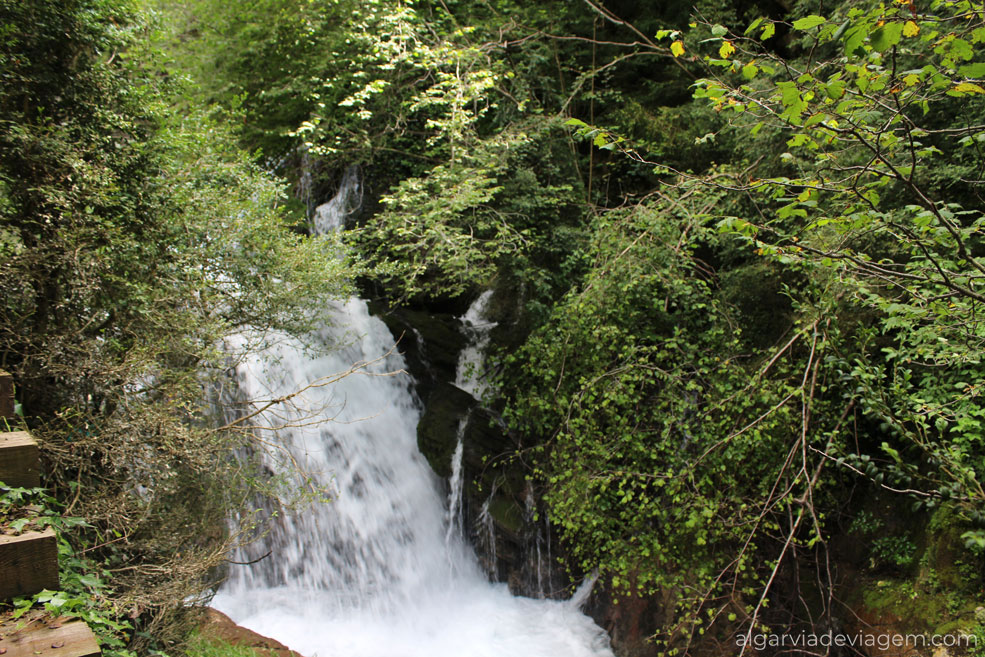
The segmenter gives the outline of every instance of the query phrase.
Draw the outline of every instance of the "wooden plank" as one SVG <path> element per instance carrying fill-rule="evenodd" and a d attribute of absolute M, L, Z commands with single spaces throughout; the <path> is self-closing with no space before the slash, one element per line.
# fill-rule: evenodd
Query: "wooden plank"
<path fill-rule="evenodd" d="M 9 487 L 22 487 L 31 488 L 40 486 L 40 466 L 38 445 L 28 432 L 19 431 L 0 433 L 0 482 Z"/>
<path fill-rule="evenodd" d="M 5 371 L 0 370 L 0 418 L 13 418 L 15 415 L 14 410 L 13 377 Z"/>
<path fill-rule="evenodd" d="M 22 595 L 32 595 L 44 589 L 55 590 L 59 588 L 56 538 L 53 530 L 50 527 L 41 532 L 29 531 L 17 536 L 0 536 L 0 600 Z"/>
<path fill-rule="evenodd" d="M 4 657 L 98 657 L 101 653 L 97 641 L 91 630 L 84 622 L 65 619 L 59 619 L 46 623 L 36 621 L 25 623 L 10 621 L 0 626 L 0 654 Z"/>

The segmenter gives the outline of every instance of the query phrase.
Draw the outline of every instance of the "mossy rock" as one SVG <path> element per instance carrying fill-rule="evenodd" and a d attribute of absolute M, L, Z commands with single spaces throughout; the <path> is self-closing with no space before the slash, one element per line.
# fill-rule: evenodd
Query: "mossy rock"
<path fill-rule="evenodd" d="M 432 313 L 422 310 L 402 308 L 387 310 L 381 303 L 371 303 L 370 311 L 383 321 L 398 341 L 398 350 L 405 356 L 410 370 L 424 391 L 422 396 L 426 397 L 437 381 L 454 381 L 459 355 L 468 341 L 461 331 L 461 321 L 452 314 Z"/>
<path fill-rule="evenodd" d="M 524 530 L 524 509 L 518 505 L 516 501 L 505 495 L 496 494 L 491 498 L 488 510 L 498 530 L 508 532 L 516 540 L 521 536 Z"/>
<path fill-rule="evenodd" d="M 465 431 L 465 461 L 474 467 L 479 468 L 489 459 L 502 455 L 513 450 L 515 446 L 505 430 L 497 420 L 497 415 L 485 408 L 475 408 L 469 416 Z"/>
<path fill-rule="evenodd" d="M 419 449 L 426 458 L 437 475 L 447 479 L 451 473 L 451 460 L 456 447 L 460 423 L 464 416 L 477 403 L 472 396 L 453 385 L 448 383 L 437 383 L 428 397 L 423 414 L 417 428 L 418 442 Z"/>
<path fill-rule="evenodd" d="M 883 616 L 890 615 L 899 619 L 906 628 L 922 631 L 929 631 L 933 629 L 930 623 L 931 619 L 942 619 L 948 617 L 947 602 L 942 596 L 918 592 L 910 580 L 879 580 L 867 584 L 862 592 L 861 599 L 865 608 Z"/>

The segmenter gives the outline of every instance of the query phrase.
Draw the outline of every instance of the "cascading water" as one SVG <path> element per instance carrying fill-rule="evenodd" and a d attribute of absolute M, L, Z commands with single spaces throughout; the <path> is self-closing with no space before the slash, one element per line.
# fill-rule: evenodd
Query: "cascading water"
<path fill-rule="evenodd" d="M 493 291 L 488 289 L 478 297 L 460 319 L 469 341 L 460 356 L 457 364 L 455 385 L 480 400 L 488 389 L 483 370 L 484 352 L 489 342 L 490 332 L 497 324 L 487 319 L 486 315 Z"/>
<path fill-rule="evenodd" d="M 305 389 L 290 402 L 259 415 L 259 423 L 273 429 L 280 448 L 263 457 L 270 468 L 281 471 L 284 454 L 330 493 L 331 501 L 316 503 L 298 512 L 282 511 L 267 536 L 244 549 L 238 560 L 250 562 L 269 552 L 269 556 L 246 566 L 235 566 L 212 604 L 243 625 L 277 639 L 309 657 L 612 657 L 605 634 L 573 603 L 513 597 L 504 584 L 488 584 L 460 531 L 449 532 L 448 515 L 437 479 L 416 447 L 416 427 L 420 412 L 414 400 L 409 375 L 396 373 L 405 365 L 385 324 L 370 315 L 364 301 L 354 298 L 326 310 L 326 326 L 312 341 L 335 347 L 323 355 L 313 356 L 297 341 L 281 335 L 267 350 L 237 367 L 240 390 L 250 399 L 274 399 Z M 359 183 L 354 175 L 331 201 L 315 210 L 316 224 L 324 231 L 340 227 Z M 318 385 L 324 377 L 350 369 L 356 361 L 368 364 L 331 385 Z"/>
<path fill-rule="evenodd" d="M 311 219 L 315 234 L 324 234 L 341 228 L 347 216 L 359 208 L 361 201 L 361 188 L 357 167 L 351 166 L 344 172 L 340 186 L 335 196 L 327 202 L 317 206 L 312 214 Z"/>
<path fill-rule="evenodd" d="M 487 289 L 471 305 L 465 314 L 459 319 L 469 340 L 459 357 L 456 369 L 456 378 L 455 385 L 479 400 L 487 389 L 483 369 L 483 353 L 489 341 L 489 333 L 497 324 L 486 319 L 486 313 L 493 291 Z M 447 523 L 447 535 L 450 541 L 452 536 L 461 536 L 463 528 L 462 503 L 464 480 L 463 476 L 464 436 L 470 413 L 460 420 L 457 433 L 457 442 L 452 458 L 452 473 L 449 482 L 449 489 Z"/>
<path fill-rule="evenodd" d="M 449 489 L 447 519 L 446 543 L 450 544 L 454 541 L 459 540 L 463 530 L 462 501 L 464 482 L 463 470 L 464 452 L 464 434 L 468 419 L 468 413 L 461 421 L 458 426 L 456 447 L 452 457 L 452 470 L 449 482 Z"/>

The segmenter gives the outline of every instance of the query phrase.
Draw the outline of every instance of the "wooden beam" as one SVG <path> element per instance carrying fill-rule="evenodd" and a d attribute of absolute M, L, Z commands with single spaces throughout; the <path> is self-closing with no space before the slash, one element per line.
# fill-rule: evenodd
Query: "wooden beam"
<path fill-rule="evenodd" d="M 31 621 L 26 623 L 14 621 L 9 621 L 0 625 L 0 652 L 3 657 L 98 657 L 101 653 L 96 639 L 89 627 L 84 622 L 65 619 L 58 619 L 48 622 Z"/>
<path fill-rule="evenodd" d="M 0 418 L 13 418 L 15 415 L 14 410 L 13 377 L 5 371 L 0 370 Z"/>
<path fill-rule="evenodd" d="M 59 586 L 56 537 L 50 526 L 43 531 L 28 531 L 16 536 L 0 535 L 0 600 L 23 595 L 31 595 L 45 589 L 58 590 Z"/>
<path fill-rule="evenodd" d="M 20 487 L 31 488 L 40 486 L 40 474 L 39 451 L 37 443 L 26 431 L 0 433 L 0 482 L 9 487 Z"/>

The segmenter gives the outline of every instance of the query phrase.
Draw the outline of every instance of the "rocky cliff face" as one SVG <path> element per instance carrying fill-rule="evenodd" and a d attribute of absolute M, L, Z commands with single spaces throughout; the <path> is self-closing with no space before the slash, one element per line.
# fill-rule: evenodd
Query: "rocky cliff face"
<path fill-rule="evenodd" d="M 541 508 L 539 494 L 527 480 L 528 469 L 515 455 L 519 441 L 507 431 L 494 409 L 486 408 L 468 392 L 455 385 L 461 356 L 473 337 L 459 315 L 420 308 L 387 310 L 378 306 L 375 311 L 387 324 L 393 334 L 400 337 L 398 344 L 417 382 L 417 393 L 424 409 L 418 429 L 418 446 L 436 473 L 447 482 L 452 474 L 452 465 L 459 437 L 463 440 L 462 467 L 462 515 L 464 528 L 492 580 L 506 582 L 514 593 L 538 597 L 566 597 L 569 593 L 565 576 L 557 563 L 558 548 L 552 539 L 549 523 Z M 490 305 L 490 323 L 499 322 L 492 339 L 500 344 L 509 339 L 509 303 L 494 297 Z"/>

